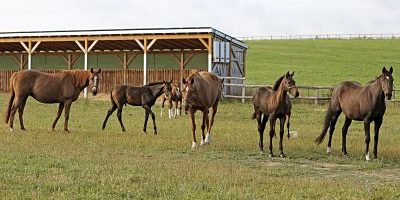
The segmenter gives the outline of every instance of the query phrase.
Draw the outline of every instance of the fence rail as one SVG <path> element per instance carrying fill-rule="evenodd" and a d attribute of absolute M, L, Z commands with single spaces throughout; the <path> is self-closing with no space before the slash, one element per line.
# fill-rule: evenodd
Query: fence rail
<path fill-rule="evenodd" d="M 331 97 L 331 93 L 333 89 L 333 86 L 297 86 L 298 90 L 300 91 L 300 95 L 297 99 L 304 100 L 309 100 L 313 101 L 317 104 L 321 101 L 325 101 L 330 99 Z M 262 87 L 273 87 L 270 85 L 265 85 L 245 84 L 224 83 L 224 87 L 238 87 L 242 88 L 242 95 L 224 95 L 225 98 L 241 99 L 243 103 L 247 99 L 252 99 L 254 93 L 257 88 Z M 394 88 L 392 96 L 392 100 L 388 100 L 391 102 L 396 102 L 400 101 L 396 98 L 396 93 L 400 91 L 400 90 Z"/>
<path fill-rule="evenodd" d="M 386 33 L 384 34 L 326 34 L 304 35 L 290 35 L 272 36 L 274 35 L 266 36 L 251 36 L 235 37 L 241 40 L 305 40 L 326 39 L 400 39 L 400 33 Z"/>

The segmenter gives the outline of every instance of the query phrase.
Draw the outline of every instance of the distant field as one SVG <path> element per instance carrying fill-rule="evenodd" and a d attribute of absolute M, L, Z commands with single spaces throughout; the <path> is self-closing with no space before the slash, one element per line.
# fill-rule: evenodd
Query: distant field
<path fill-rule="evenodd" d="M 320 85 L 324 86 L 335 85 L 345 80 L 354 80 L 365 84 L 381 73 L 382 66 L 394 65 L 394 73 L 395 85 L 400 86 L 397 82 L 400 81 L 400 40 L 271 40 L 263 40 L 261 41 L 245 41 L 250 47 L 248 51 L 246 76 L 247 74 L 247 83 L 264 83 L 271 84 L 281 75 L 288 70 L 292 71 L 296 71 L 295 79 L 298 85 Z"/>
<path fill-rule="evenodd" d="M 144 110 L 137 107 L 128 107 L 124 109 L 123 119 L 127 129 L 126 133 L 121 132 L 115 113 L 111 117 L 107 128 L 103 133 L 100 128 L 110 102 L 101 100 L 81 100 L 73 104 L 69 123 L 71 132 L 67 134 L 62 131 L 63 119 L 62 117 L 55 132 L 48 132 L 56 113 L 57 105 L 43 105 L 29 98 L 25 112 L 26 132 L 20 131 L 18 120 L 15 121 L 15 131 L 11 134 L 4 123 L 0 123 L 0 198 L 5 199 L 143 199 L 400 199 L 400 153 L 398 148 L 400 141 L 399 113 L 400 107 L 389 103 L 388 111 L 382 126 L 379 144 L 379 159 L 369 162 L 363 161 L 364 135 L 361 122 L 354 122 L 350 128 L 348 138 L 349 157 L 341 156 L 340 149 L 342 118 L 338 123 L 333 143 L 334 152 L 331 156 L 325 155 L 326 141 L 321 147 L 314 144 L 313 139 L 319 134 L 326 106 L 307 104 L 295 104 L 293 108 L 292 129 L 298 131 L 298 137 L 283 141 L 287 159 L 269 158 L 267 154 L 261 154 L 258 150 L 258 136 L 256 122 L 250 119 L 252 112 L 252 105 L 222 100 L 213 131 L 213 140 L 210 146 L 200 147 L 192 152 L 190 148 L 191 142 L 190 121 L 187 115 L 171 120 L 159 117 L 160 107 L 158 103 L 154 108 L 159 132 L 158 136 L 153 136 L 150 120 L 147 135 L 142 133 Z M 0 108 L 4 109 L 8 95 L 0 95 Z M 278 152 L 278 139 L 274 139 L 274 153 Z M 266 149 L 269 140 L 265 137 Z"/>

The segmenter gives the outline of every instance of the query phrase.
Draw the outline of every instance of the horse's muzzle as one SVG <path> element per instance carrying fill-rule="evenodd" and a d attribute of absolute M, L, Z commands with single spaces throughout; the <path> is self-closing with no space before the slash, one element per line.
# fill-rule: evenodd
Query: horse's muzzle
<path fill-rule="evenodd" d="M 97 88 L 95 87 L 93 87 L 91 91 L 94 97 L 97 93 Z"/>
<path fill-rule="evenodd" d="M 386 94 L 387 100 L 391 100 L 392 96 L 392 94 Z"/>

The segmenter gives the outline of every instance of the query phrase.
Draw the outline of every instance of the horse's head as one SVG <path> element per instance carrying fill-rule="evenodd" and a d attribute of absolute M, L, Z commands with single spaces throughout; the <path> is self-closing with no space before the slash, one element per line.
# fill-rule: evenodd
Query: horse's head
<path fill-rule="evenodd" d="M 172 94 L 174 94 L 174 95 L 179 97 L 179 96 L 183 95 L 181 93 L 180 84 L 176 82 L 172 85 Z"/>
<path fill-rule="evenodd" d="M 187 79 L 183 79 L 182 96 L 182 100 L 185 106 L 186 107 L 184 107 L 186 114 L 189 109 L 191 103 L 191 99 L 189 98 L 192 98 L 196 97 L 196 89 L 195 86 L 194 88 L 195 80 L 193 76 L 189 76 Z"/>
<path fill-rule="evenodd" d="M 387 67 L 383 67 L 381 76 L 378 78 L 382 89 L 384 93 L 388 100 L 391 100 L 393 88 L 393 82 L 394 80 L 392 75 L 393 71 L 392 65 L 388 71 L 386 68 Z"/>
<path fill-rule="evenodd" d="M 97 94 L 97 90 L 99 85 L 100 78 L 99 80 L 99 74 L 101 71 L 101 69 L 99 69 L 96 71 L 92 70 L 94 69 L 92 67 L 90 70 L 90 75 L 89 84 L 91 88 L 90 90 L 94 96 Z"/>
<path fill-rule="evenodd" d="M 295 83 L 295 80 L 293 78 L 295 72 L 293 71 L 290 75 L 289 71 L 288 71 L 285 76 L 283 80 L 282 79 L 282 84 L 285 88 L 283 89 L 288 92 L 295 96 L 297 98 L 299 96 L 299 92 Z"/>
<path fill-rule="evenodd" d="M 163 81 L 164 87 L 163 86 L 163 91 L 166 96 L 171 97 L 172 91 L 172 85 L 171 87 L 172 80 L 170 81 Z"/>

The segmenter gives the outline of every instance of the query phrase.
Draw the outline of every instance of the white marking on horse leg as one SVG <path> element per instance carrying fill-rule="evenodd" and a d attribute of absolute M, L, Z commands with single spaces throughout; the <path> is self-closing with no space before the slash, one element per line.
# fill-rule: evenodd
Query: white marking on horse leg
<path fill-rule="evenodd" d="M 366 159 L 366 161 L 370 161 L 370 159 L 369 152 L 368 152 L 365 157 Z"/>
<path fill-rule="evenodd" d="M 163 109 L 161 109 L 160 117 L 164 116 L 163 115 Z"/>
<path fill-rule="evenodd" d="M 173 118 L 172 117 L 172 109 L 169 109 L 169 119 Z"/>
<path fill-rule="evenodd" d="M 331 147 L 327 147 L 327 154 L 330 154 L 332 151 Z"/>
<path fill-rule="evenodd" d="M 211 135 L 208 133 L 206 134 L 205 143 L 210 144 L 211 140 Z"/>
<path fill-rule="evenodd" d="M 174 111 L 175 111 L 174 114 L 174 119 L 177 115 L 178 111 L 179 110 L 175 108 Z"/>
<path fill-rule="evenodd" d="M 200 145 L 202 146 L 206 144 L 206 143 L 203 138 Z"/>
<path fill-rule="evenodd" d="M 191 148 L 194 149 L 197 147 L 197 143 L 196 142 L 192 142 L 192 144 Z"/>
<path fill-rule="evenodd" d="M 13 128 L 9 128 L 9 131 L 12 132 L 13 132 Z"/>

